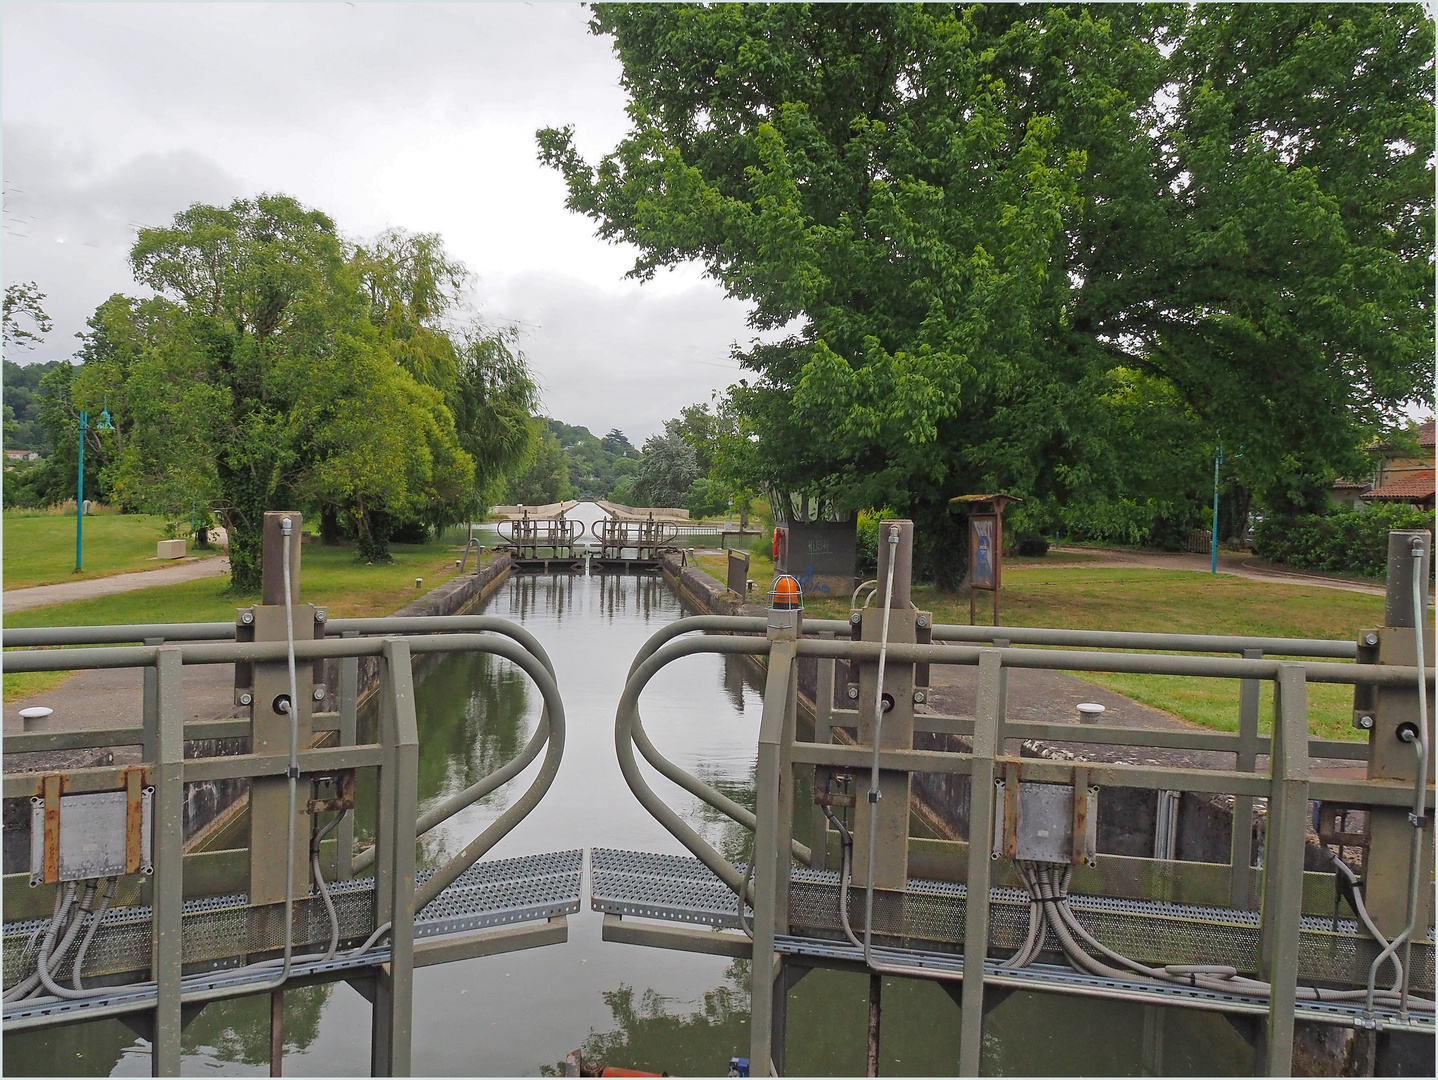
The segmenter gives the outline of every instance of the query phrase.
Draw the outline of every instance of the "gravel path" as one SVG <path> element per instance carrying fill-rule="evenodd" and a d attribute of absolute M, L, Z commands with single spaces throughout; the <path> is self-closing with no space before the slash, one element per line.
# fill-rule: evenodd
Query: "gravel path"
<path fill-rule="evenodd" d="M 5 590 L 0 598 L 5 611 L 17 611 L 54 604 L 87 599 L 218 576 L 229 572 L 228 557 L 213 556 L 202 559 L 186 558 L 173 565 L 158 569 L 22 589 Z"/>

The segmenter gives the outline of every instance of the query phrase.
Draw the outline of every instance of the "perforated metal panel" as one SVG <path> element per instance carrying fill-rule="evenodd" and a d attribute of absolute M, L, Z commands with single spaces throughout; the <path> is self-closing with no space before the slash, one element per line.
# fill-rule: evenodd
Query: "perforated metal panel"
<path fill-rule="evenodd" d="M 1081 925 L 1110 948 L 1145 964 L 1217 963 L 1254 973 L 1259 944 L 1259 913 L 1181 904 L 1074 895 L 1070 904 Z M 594 848 L 591 904 L 595 911 L 737 928 L 736 895 L 697 859 Z M 911 879 L 905 893 L 876 892 L 874 930 L 888 945 L 952 954 L 963 947 L 967 889 L 960 884 Z M 1355 972 L 1366 973 L 1374 946 L 1358 936 L 1355 922 L 1304 917 L 1300 932 L 1300 975 L 1302 979 L 1336 983 L 1355 982 Z M 789 897 L 790 935 L 840 939 L 839 874 L 795 868 L 792 872 Z M 1027 935 L 1029 899 L 1020 889 L 992 889 L 989 948 L 998 955 L 1018 949 Z M 1434 946 L 1432 929 L 1413 949 L 1413 989 L 1430 992 L 1434 985 Z M 850 926 L 863 933 L 863 890 L 854 888 L 850 898 Z M 1058 945 L 1049 935 L 1046 947 L 1057 953 Z"/>
<path fill-rule="evenodd" d="M 584 852 L 576 850 L 475 864 L 416 916 L 415 937 L 424 938 L 507 925 L 579 911 Z M 183 912 L 183 959 L 187 972 L 232 966 L 252 956 L 282 950 L 284 941 L 283 904 L 249 908 L 245 894 L 189 900 Z M 150 961 L 150 908 L 137 907 L 108 911 L 85 958 L 83 977 L 147 971 Z M 362 878 L 329 886 L 343 942 L 362 941 L 374 928 L 373 879 Z M 48 919 L 5 924 L 4 933 L 4 986 L 10 987 L 35 969 L 31 938 L 43 933 Z M 294 942 L 297 949 L 328 943 L 331 927 L 322 900 L 316 895 L 294 903 Z M 433 875 L 433 870 L 417 874 L 418 885 Z M 54 961 L 51 970 L 69 970 Z"/>

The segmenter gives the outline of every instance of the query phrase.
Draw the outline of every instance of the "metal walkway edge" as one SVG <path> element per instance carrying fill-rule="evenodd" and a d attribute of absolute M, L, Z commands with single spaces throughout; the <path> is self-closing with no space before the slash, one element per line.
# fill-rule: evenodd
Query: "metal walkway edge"
<path fill-rule="evenodd" d="M 740 928 L 735 894 L 697 858 L 597 848 L 591 851 L 591 907 L 608 915 L 702 925 L 721 931 Z M 1229 952 L 1252 957 L 1260 921 L 1256 912 L 1100 897 L 1072 896 L 1072 908 L 1090 932 L 1136 954 L 1227 944 Z M 876 946 L 875 954 L 889 962 L 912 967 L 962 973 L 964 962 L 961 947 L 967 889 L 961 884 L 911 879 L 901 910 L 891 911 L 882 930 L 905 941 L 910 947 Z M 1203 1008 L 1259 1016 L 1268 1014 L 1267 999 L 1139 980 L 1114 980 L 1092 976 L 1061 965 L 1034 964 L 1022 969 L 1003 968 L 999 961 L 985 960 L 985 982 L 1006 988 L 1079 994 Z M 791 922 L 818 933 L 776 934 L 775 950 L 786 955 L 862 965 L 862 959 L 845 941 L 817 935 L 837 931 L 838 874 L 797 868 L 791 871 Z M 1307 917 L 1303 919 L 1305 967 L 1321 969 L 1310 977 L 1324 981 L 1335 976 L 1335 955 L 1347 974 L 1358 944 L 1355 923 Z M 990 948 L 1017 949 L 1027 924 L 1028 895 L 1017 889 L 993 888 Z M 1350 1003 L 1300 1001 L 1295 1008 L 1299 1019 L 1350 1025 L 1364 1010 Z M 1433 933 L 1426 942 L 1414 943 L 1415 983 L 1431 987 L 1433 978 Z M 1403 1022 L 1394 1010 L 1377 1010 L 1385 1027 L 1433 1034 L 1434 1021 L 1416 1014 Z M 736 946 L 748 946 L 748 939 L 716 934 Z M 1149 938 L 1145 949 L 1134 948 L 1136 938 Z"/>
<path fill-rule="evenodd" d="M 572 850 L 479 863 L 467 870 L 417 915 L 413 932 L 417 943 L 430 939 L 478 940 L 476 935 L 577 913 L 580 909 L 584 851 Z M 186 991 L 231 987 L 242 993 L 245 983 L 268 983 L 274 973 L 227 974 L 245 956 L 276 951 L 283 929 L 266 909 L 251 909 L 244 894 L 187 901 L 183 910 L 186 967 L 192 972 Z M 107 911 L 86 961 L 85 976 L 145 969 L 149 957 L 150 911 L 146 906 Z M 154 991 L 133 991 L 120 984 L 110 993 L 77 1000 L 40 999 L 6 1004 L 3 1011 L 4 1031 L 21 1030 L 62 1014 L 78 1020 L 137 1010 L 153 1002 Z M 373 879 L 361 878 L 329 886 L 344 941 L 365 938 L 373 928 Z M 50 921 L 43 919 L 7 924 L 4 937 L 5 985 L 12 985 L 34 969 L 25 949 L 32 934 Z M 296 979 L 387 963 L 391 953 L 388 945 L 379 945 L 360 955 L 297 963 L 292 970 Z M 328 941 L 329 923 L 317 895 L 296 906 L 296 948 Z M 417 873 L 417 885 L 422 885 L 435 871 Z M 194 975 L 208 966 L 212 975 Z"/>

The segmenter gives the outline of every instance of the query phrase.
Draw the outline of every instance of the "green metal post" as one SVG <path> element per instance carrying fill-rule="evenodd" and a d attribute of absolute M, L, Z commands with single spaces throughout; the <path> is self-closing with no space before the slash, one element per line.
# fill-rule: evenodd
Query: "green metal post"
<path fill-rule="evenodd" d="M 79 420 L 78 472 L 77 487 L 76 556 L 75 572 L 83 570 L 83 508 L 84 504 L 83 487 L 84 459 L 84 441 L 88 418 L 86 411 L 81 410 Z"/>
<path fill-rule="evenodd" d="M 156 757 L 153 764 L 153 800 L 152 859 L 153 863 L 151 969 L 157 988 L 151 1056 L 152 1076 L 179 1076 L 181 1064 L 181 1014 L 183 863 L 183 734 L 182 659 L 180 646 L 160 646 L 157 657 Z"/>
<path fill-rule="evenodd" d="M 1219 468 L 1222 462 L 1223 453 L 1221 443 L 1216 450 L 1214 470 L 1213 500 L 1211 544 L 1211 573 L 1216 574 L 1217 566 L 1218 540 L 1218 502 Z"/>
<path fill-rule="evenodd" d="M 1292 1065 L 1299 938 L 1302 910 L 1303 875 L 1307 825 L 1309 765 L 1305 669 L 1299 664 L 1282 664 L 1275 688 L 1275 718 L 1272 745 L 1272 790 L 1268 806 L 1261 927 L 1260 972 L 1271 985 L 1269 1012 L 1262 1034 L 1259 1065 L 1268 1076 L 1289 1075 Z"/>
<path fill-rule="evenodd" d="M 832 736 L 833 695 L 835 684 L 836 660 L 820 658 L 817 662 L 817 679 L 813 738 L 816 743 L 830 744 Z M 817 870 L 827 870 L 827 836 L 828 824 L 822 808 L 816 802 L 811 809 L 810 845 L 812 852 L 811 868 Z M 832 640 L 835 636 L 832 631 L 824 631 L 819 634 L 821 639 Z M 819 793 L 815 784 L 815 794 Z"/>
<path fill-rule="evenodd" d="M 751 1075 L 770 1075 L 770 1062 L 773 1055 L 773 1000 L 776 970 L 774 941 L 781 919 L 787 929 L 787 904 L 789 852 L 788 829 L 783 818 L 786 801 L 791 804 L 792 783 L 782 779 L 782 745 L 787 727 L 786 714 L 793 714 L 790 702 L 795 644 L 791 636 L 776 638 L 771 646 L 758 747 L 756 786 L 756 826 L 753 853 L 754 869 L 753 902 L 754 913 L 751 976 Z"/>
<path fill-rule="evenodd" d="M 1230 907 L 1240 910 L 1250 910 L 1252 906 L 1251 887 L 1253 796 L 1235 796 L 1231 829 L 1230 883 Z M 1252 679 L 1240 681 L 1239 742 L 1235 768 L 1242 773 L 1255 771 L 1259 744 L 1260 681 Z M 1243 652 L 1244 659 L 1262 659 L 1262 649 L 1248 649 Z"/>
<path fill-rule="evenodd" d="M 999 752 L 1002 670 L 1000 653 L 985 649 L 980 653 L 978 698 L 972 748 L 968 861 L 964 948 L 964 972 L 959 1053 L 959 1076 L 979 1076 L 981 1065 L 984 985 L 984 970 L 990 922 L 990 879 L 996 770 L 995 759 Z"/>
<path fill-rule="evenodd" d="M 1009 668 L 1000 666 L 998 677 L 998 695 L 996 753 L 1000 757 L 1006 754 L 1008 737 L 1007 722 L 1007 701 L 1009 674 Z M 992 643 L 994 648 L 1003 649 L 1011 647 L 1012 641 L 1006 638 L 995 638 Z"/>
<path fill-rule="evenodd" d="M 343 746 L 355 745 L 357 741 L 357 714 L 359 657 L 345 657 L 339 661 L 339 743 Z M 354 813 L 345 814 L 337 830 L 337 875 L 340 880 L 349 880 L 353 875 L 354 837 Z M 346 631 L 341 635 L 345 638 L 356 638 L 360 635 L 356 631 Z"/>
<path fill-rule="evenodd" d="M 376 861 L 376 916 L 390 922 L 391 962 L 376 977 L 372 1055 L 373 1075 L 408 1076 L 411 1068 L 414 943 L 415 824 L 417 809 L 418 740 L 409 645 L 403 638 L 387 638 L 383 647 L 381 677 L 387 685 L 381 700 L 381 742 L 388 751 L 389 768 L 381 768 L 380 802 L 381 830 L 387 823 L 390 840 Z"/>

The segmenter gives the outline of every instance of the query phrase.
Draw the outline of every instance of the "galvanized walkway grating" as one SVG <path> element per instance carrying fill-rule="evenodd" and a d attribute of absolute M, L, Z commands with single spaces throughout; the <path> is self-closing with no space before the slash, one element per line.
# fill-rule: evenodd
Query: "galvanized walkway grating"
<path fill-rule="evenodd" d="M 415 937 L 421 939 L 501 927 L 575 913 L 580 910 L 583 866 L 583 849 L 477 863 L 464 873 L 416 916 Z M 229 968 L 252 954 L 275 952 L 283 947 L 282 906 L 250 908 L 244 894 L 186 901 L 183 911 L 184 961 L 188 972 Z M 84 974 L 88 977 L 146 970 L 150 959 L 150 908 L 135 907 L 107 911 L 86 958 Z M 358 878 L 329 886 L 343 941 L 363 940 L 373 929 L 373 878 Z M 4 925 L 4 986 L 10 987 L 33 971 L 33 949 L 27 948 L 32 936 L 50 922 L 45 918 Z M 294 941 L 297 948 L 328 942 L 330 925 L 321 899 L 315 895 L 295 903 Z M 419 885 L 434 875 L 432 869 L 415 875 Z M 7 1020 L 15 1006 L 4 1008 Z"/>
<path fill-rule="evenodd" d="M 1259 913 L 1193 905 L 1074 895 L 1070 906 L 1085 929 L 1113 949 L 1144 963 L 1220 963 L 1253 973 L 1259 945 Z M 696 858 L 606 849 L 592 849 L 591 907 L 605 913 L 738 929 L 736 894 Z M 875 895 L 875 931 L 887 945 L 935 957 L 954 956 L 963 946 L 967 891 L 964 885 L 911 878 L 907 893 Z M 1358 937 L 1354 921 L 1304 917 L 1300 933 L 1300 974 L 1303 979 L 1339 983 L 1351 982 L 1357 970 L 1366 974 L 1370 942 Z M 789 933 L 817 940 L 843 939 L 838 910 L 840 883 L 838 873 L 795 868 L 791 873 Z M 1028 895 L 1018 889 L 992 889 L 989 948 L 1001 953 L 1018 949 L 1028 927 Z M 1430 993 L 1434 985 L 1434 943 L 1431 929 L 1425 941 L 1413 943 L 1413 989 Z M 850 923 L 862 933 L 863 892 L 856 888 L 851 895 Z M 1050 936 L 1047 949 L 1057 953 L 1059 945 Z"/>

